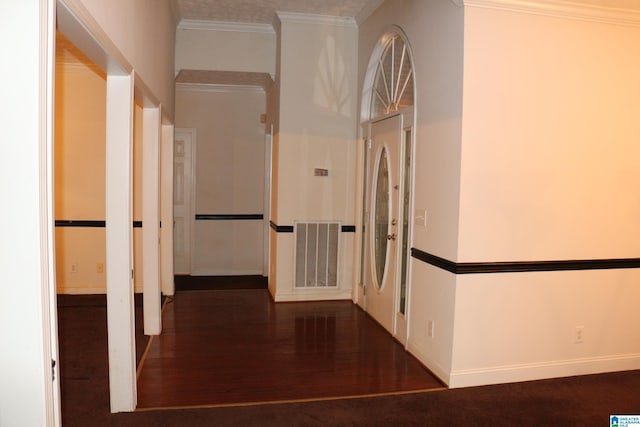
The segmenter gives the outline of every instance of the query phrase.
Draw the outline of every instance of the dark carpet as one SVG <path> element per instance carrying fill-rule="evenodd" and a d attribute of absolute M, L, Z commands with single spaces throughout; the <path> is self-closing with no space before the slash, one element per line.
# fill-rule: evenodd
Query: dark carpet
<path fill-rule="evenodd" d="M 106 330 L 106 298 L 102 296 L 58 296 L 59 337 L 63 426 L 70 426 L 422 426 L 608 426 L 610 414 L 640 414 L 640 371 L 634 371 L 548 380 L 393 396 L 251 406 L 157 411 L 109 414 L 108 372 Z M 138 296 L 136 307 L 136 326 L 137 354 L 141 355 L 147 340 L 142 334 L 142 313 Z"/>

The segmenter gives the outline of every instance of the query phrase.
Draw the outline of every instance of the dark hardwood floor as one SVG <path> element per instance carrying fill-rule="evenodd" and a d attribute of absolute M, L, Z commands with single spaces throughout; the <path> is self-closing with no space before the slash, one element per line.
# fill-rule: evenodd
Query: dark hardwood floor
<path fill-rule="evenodd" d="M 274 303 L 266 289 L 212 290 L 180 291 L 165 306 L 163 313 L 163 334 L 152 338 L 142 365 L 138 382 L 138 409 L 202 406 L 237 405 L 264 402 L 298 401 L 356 396 L 402 393 L 443 388 L 442 384 L 381 327 L 350 301 Z"/>
<path fill-rule="evenodd" d="M 139 410 L 135 412 L 110 414 L 109 393 L 106 299 L 104 295 L 59 295 L 58 300 L 58 321 L 62 416 L 62 424 L 66 427 L 160 427 L 184 426 L 195 427 L 258 426 L 262 427 L 301 426 L 341 427 L 346 426 L 386 427 L 391 426 L 505 426 L 534 427 L 558 425 L 567 426 L 608 426 L 611 414 L 639 414 L 640 370 L 457 389 L 445 389 L 416 393 L 376 395 L 354 399 L 340 399 L 314 400 L 262 405 L 226 405 L 170 410 Z M 136 345 L 139 356 L 148 340 L 142 333 L 142 295 L 136 295 Z M 167 395 L 174 385 L 171 371 L 162 372 L 163 382 L 156 382 Z M 312 343 L 318 343 L 317 339 L 306 338 L 297 348 L 326 348 Z M 172 328 L 187 328 L 190 321 L 179 322 L 180 316 L 174 315 Z M 215 353 L 229 351 L 225 343 L 208 346 Z M 344 326 L 336 315 L 336 336 L 344 333 L 338 328 L 355 329 L 352 325 Z M 297 385 L 310 383 L 305 372 L 294 377 Z M 338 383 L 340 374 L 336 368 L 326 375 Z M 356 315 L 359 327 L 368 328 L 371 323 L 363 321 L 361 314 Z M 369 334 L 362 331 L 351 340 L 364 341 Z M 366 378 L 366 363 L 362 363 L 357 375 Z M 177 299 L 180 310 L 187 311 L 189 304 Z M 246 377 L 239 387 L 250 387 L 250 378 Z M 272 316 L 282 317 L 277 307 L 269 312 Z M 284 342 L 272 341 L 273 347 L 286 347 Z M 258 365 L 261 356 L 256 352 L 255 357 L 248 357 Z M 333 364 L 337 366 L 338 350 L 341 345 L 337 345 Z M 203 351 L 203 356 L 215 363 L 215 358 Z M 334 329 L 317 326 L 309 330 Z M 193 316 L 208 316 L 195 310 Z M 230 302 L 234 305 L 242 303 L 240 299 Z M 296 317 L 295 313 L 290 312 L 286 317 Z M 386 345 L 392 343 L 387 334 Z M 180 352 L 181 345 L 174 350 Z"/>
<path fill-rule="evenodd" d="M 268 285 L 268 279 L 260 275 L 224 276 L 205 276 L 175 275 L 175 291 L 192 290 L 220 290 L 243 289 L 267 289 Z"/>

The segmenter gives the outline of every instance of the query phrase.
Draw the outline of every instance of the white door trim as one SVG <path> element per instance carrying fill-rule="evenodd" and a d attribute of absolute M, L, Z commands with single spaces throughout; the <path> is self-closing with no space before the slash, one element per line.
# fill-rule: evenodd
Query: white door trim
<path fill-rule="evenodd" d="M 173 158 L 174 146 L 174 125 L 162 125 L 161 144 L 161 188 L 160 192 L 161 214 L 161 219 L 162 225 L 160 229 L 161 275 L 161 290 L 166 295 L 174 295 L 175 291 L 174 275 L 173 240 L 173 172 L 174 162 Z"/>
<path fill-rule="evenodd" d="M 154 108 L 143 108 L 143 144 L 142 167 L 143 180 L 142 201 L 142 219 L 143 223 L 142 234 L 143 256 L 142 260 L 144 329 L 145 335 L 159 335 L 162 329 L 161 308 L 160 263 L 160 181 L 161 107 Z"/>
<path fill-rule="evenodd" d="M 109 366 L 109 384 L 111 412 L 125 412 L 135 410 L 137 401 L 136 382 L 135 328 L 133 284 L 132 188 L 133 102 L 134 91 L 133 76 L 107 75 L 106 165 L 106 260 L 107 282 L 107 311 Z"/>
<path fill-rule="evenodd" d="M 268 276 L 269 272 L 270 231 L 271 190 L 272 156 L 273 130 L 273 125 L 271 125 L 269 132 L 265 134 L 265 179 L 264 192 L 263 225 L 264 229 L 263 246 L 263 276 Z"/>
<path fill-rule="evenodd" d="M 185 177 L 190 181 L 184 185 L 189 188 L 185 203 L 184 239 L 186 240 L 185 245 L 188 250 L 186 255 L 187 259 L 186 264 L 188 271 L 178 271 L 177 263 L 173 264 L 177 274 L 192 274 L 194 271 L 194 253 L 195 243 L 194 239 L 195 221 L 196 181 L 196 163 L 197 133 L 195 128 L 175 128 L 174 140 L 179 140 L 181 135 L 187 137 L 185 140 L 189 147 L 189 170 L 185 172 Z M 175 151 L 174 153 L 174 165 L 175 163 Z M 174 245 L 175 243 L 175 232 L 174 234 Z M 174 218 L 175 216 L 175 207 L 174 209 Z"/>

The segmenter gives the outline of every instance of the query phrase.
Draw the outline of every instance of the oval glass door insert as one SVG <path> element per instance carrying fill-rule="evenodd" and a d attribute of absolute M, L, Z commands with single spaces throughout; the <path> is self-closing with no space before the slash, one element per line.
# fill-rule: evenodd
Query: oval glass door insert
<path fill-rule="evenodd" d="M 376 275 L 376 286 L 381 289 L 387 262 L 387 252 L 389 225 L 390 192 L 389 179 L 388 158 L 386 148 L 383 148 L 380 153 L 376 168 L 377 172 L 374 199 L 373 213 L 374 219 L 374 258 L 373 262 Z"/>

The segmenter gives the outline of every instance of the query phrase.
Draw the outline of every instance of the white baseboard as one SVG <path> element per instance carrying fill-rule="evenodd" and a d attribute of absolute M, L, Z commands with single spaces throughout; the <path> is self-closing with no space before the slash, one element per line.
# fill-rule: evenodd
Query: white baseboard
<path fill-rule="evenodd" d="M 228 276 L 259 275 L 263 275 L 263 270 L 220 270 L 214 269 L 210 270 L 204 269 L 199 270 L 195 270 L 190 273 L 191 276 Z"/>
<path fill-rule="evenodd" d="M 410 341 L 407 346 L 407 351 L 415 357 L 426 367 L 443 382 L 448 385 L 450 378 L 450 372 L 435 362 L 426 357 L 423 351 L 417 346 Z"/>
<path fill-rule="evenodd" d="M 83 295 L 102 294 L 106 294 L 106 286 L 68 286 L 57 284 L 56 291 L 57 294 L 74 295 Z M 143 287 L 141 286 L 134 286 L 134 293 L 143 293 Z"/>
<path fill-rule="evenodd" d="M 310 301 L 335 300 L 351 300 L 352 298 L 351 290 L 335 289 L 314 290 L 304 289 L 299 291 L 287 292 L 277 292 L 273 299 L 277 302 Z"/>
<path fill-rule="evenodd" d="M 640 354 L 629 354 L 545 362 L 532 364 L 512 365 L 479 369 L 453 370 L 449 376 L 448 384 L 450 388 L 455 388 L 525 381 L 612 372 L 640 369 Z"/>
<path fill-rule="evenodd" d="M 57 294 L 76 295 L 106 294 L 106 286 L 66 286 L 58 284 L 56 288 Z"/>

